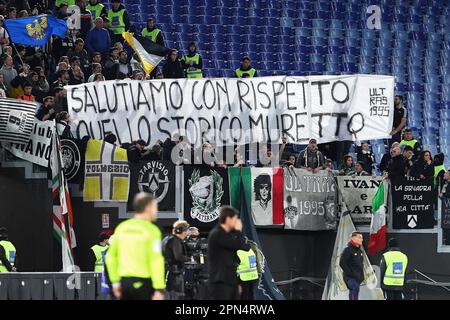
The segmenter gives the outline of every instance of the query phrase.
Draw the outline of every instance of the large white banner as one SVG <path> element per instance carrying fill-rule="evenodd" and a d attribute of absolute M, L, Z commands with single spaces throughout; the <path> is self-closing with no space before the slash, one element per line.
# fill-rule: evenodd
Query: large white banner
<path fill-rule="evenodd" d="M 5 143 L 3 144 L 4 148 L 10 151 L 15 156 L 28 161 L 44 167 L 48 167 L 48 163 L 51 153 L 51 145 L 52 129 L 54 125 L 54 121 L 41 121 L 35 120 L 31 134 L 27 144 Z"/>
<path fill-rule="evenodd" d="M 206 79 L 189 79 L 138 81 L 131 80 L 96 82 L 74 86 L 67 86 L 69 111 L 73 121 L 73 129 L 81 137 L 87 135 L 100 140 L 108 130 L 116 135 L 119 143 L 129 142 L 142 139 L 150 144 L 177 134 L 187 137 L 190 142 L 197 144 L 205 140 L 220 145 L 235 143 L 266 142 L 269 138 L 273 143 L 281 142 L 281 137 L 285 135 L 290 143 L 306 143 L 309 138 L 315 138 L 321 143 L 339 140 L 353 140 L 352 131 L 356 132 L 359 140 L 388 138 L 392 128 L 393 114 L 394 77 L 378 75 L 345 75 L 331 76 L 289 77 L 285 76 L 239 79 L 228 78 Z"/>

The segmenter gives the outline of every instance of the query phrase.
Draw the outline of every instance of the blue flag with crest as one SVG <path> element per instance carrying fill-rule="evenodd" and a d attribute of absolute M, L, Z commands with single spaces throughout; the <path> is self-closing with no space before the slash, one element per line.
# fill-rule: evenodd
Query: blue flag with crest
<path fill-rule="evenodd" d="M 38 16 L 33 16 L 24 18 L 12 19 L 8 19 L 4 20 L 5 25 L 12 41 L 17 44 L 36 46 L 45 45 L 50 37 L 54 35 L 64 38 L 67 30 L 67 24 L 65 20 L 58 19 L 50 15 L 40 15 Z"/>

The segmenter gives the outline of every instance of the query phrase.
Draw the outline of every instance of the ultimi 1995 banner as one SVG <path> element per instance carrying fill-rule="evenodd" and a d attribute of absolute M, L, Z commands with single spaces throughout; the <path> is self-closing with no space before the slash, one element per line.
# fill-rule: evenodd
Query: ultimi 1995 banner
<path fill-rule="evenodd" d="M 74 86 L 66 86 L 69 112 L 73 120 L 73 130 L 81 137 L 86 135 L 98 139 L 104 138 L 104 133 L 110 131 L 116 135 L 119 143 L 129 142 L 142 139 L 149 143 L 167 139 L 175 134 L 185 136 L 191 143 L 198 144 L 204 141 L 221 145 L 271 141 L 277 144 L 284 135 L 292 143 L 304 143 L 310 138 L 316 138 L 319 143 L 341 140 L 353 140 L 352 131 L 356 132 L 359 140 L 388 138 L 392 128 L 393 114 L 394 77 L 378 75 L 344 75 L 340 76 L 324 76 L 292 77 L 284 76 L 238 79 L 227 78 L 201 79 L 172 79 L 141 81 L 130 80 L 97 82 Z"/>

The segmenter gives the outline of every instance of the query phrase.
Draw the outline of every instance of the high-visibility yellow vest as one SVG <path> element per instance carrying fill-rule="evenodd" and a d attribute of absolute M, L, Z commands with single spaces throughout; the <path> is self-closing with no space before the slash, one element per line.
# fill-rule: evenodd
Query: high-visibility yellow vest
<path fill-rule="evenodd" d="M 252 68 L 246 71 L 241 70 L 241 68 L 237 68 L 235 71 L 236 74 L 238 78 L 242 78 L 244 74 L 248 74 L 249 77 L 254 77 L 256 72 L 256 69 Z"/>
<path fill-rule="evenodd" d="M 1 240 L 3 241 L 0 241 L 0 245 L 4 248 L 6 256 L 11 265 L 14 265 L 15 260 L 16 250 L 15 246 L 9 241 L 5 240 Z M 0 272 L 8 272 L 8 271 L 5 265 L 0 261 Z"/>
<path fill-rule="evenodd" d="M 92 245 L 91 249 L 94 253 L 96 259 L 94 269 L 95 272 L 103 272 L 104 267 L 105 255 L 108 248 L 108 246 L 101 246 L 97 244 L 93 246 Z"/>
<path fill-rule="evenodd" d="M 446 169 L 444 165 L 439 165 L 434 167 L 434 180 L 435 186 L 438 186 L 438 180 L 437 178 L 440 172 L 443 171 L 444 171 L 445 173 Z"/>
<path fill-rule="evenodd" d="M 389 251 L 383 254 L 386 264 L 386 269 L 383 281 L 383 284 L 387 286 L 403 286 L 404 284 L 405 273 L 408 262 L 408 259 L 406 255 L 399 251 Z"/>
<path fill-rule="evenodd" d="M 114 12 L 113 10 L 109 10 L 108 13 L 108 17 L 110 21 L 110 28 L 113 32 L 115 34 L 121 34 L 127 30 L 125 30 L 125 26 L 124 17 L 125 9 L 121 9 L 120 11 Z"/>
<path fill-rule="evenodd" d="M 415 144 L 418 142 L 416 139 L 411 139 L 413 140 L 401 140 L 400 145 L 401 146 L 405 145 L 408 146 L 409 146 L 414 149 Z"/>
<path fill-rule="evenodd" d="M 152 31 L 148 31 L 147 27 L 146 27 L 142 30 L 141 34 L 144 38 L 145 37 L 151 38 L 151 41 L 155 43 L 158 35 L 161 31 L 160 29 L 156 28 L 155 27 Z"/>
<path fill-rule="evenodd" d="M 202 70 L 198 68 L 192 67 L 188 67 L 186 73 L 188 78 L 202 78 Z M 200 59 L 200 56 L 197 52 L 194 56 L 190 57 L 187 55 L 183 56 L 182 59 L 186 64 L 189 62 L 193 61 L 196 64 L 198 64 Z"/>
<path fill-rule="evenodd" d="M 86 7 L 86 9 L 91 12 L 92 20 L 95 20 L 98 16 L 99 18 L 104 7 L 104 5 L 100 3 L 98 3 L 94 5 L 88 4 Z"/>
<path fill-rule="evenodd" d="M 258 279 L 257 262 L 256 255 L 252 249 L 248 250 L 250 251 L 238 250 L 237 254 L 240 260 L 240 263 L 238 267 L 237 272 L 241 281 L 249 281 Z"/>
<path fill-rule="evenodd" d="M 75 5 L 75 0 L 56 0 L 55 3 L 55 7 L 59 8 L 62 4 L 66 4 L 68 6 Z"/>

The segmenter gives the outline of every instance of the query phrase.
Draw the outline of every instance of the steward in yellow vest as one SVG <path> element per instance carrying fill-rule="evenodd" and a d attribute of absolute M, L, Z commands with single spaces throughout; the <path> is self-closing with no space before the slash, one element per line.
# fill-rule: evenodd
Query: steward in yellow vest
<path fill-rule="evenodd" d="M 400 143 L 400 147 L 404 146 L 409 146 L 414 149 L 413 150 L 414 153 L 413 160 L 416 160 L 422 150 L 422 147 L 419 141 L 415 139 L 414 140 L 412 131 L 410 128 L 406 128 L 403 132 L 403 137 Z"/>
<path fill-rule="evenodd" d="M 105 6 L 97 0 L 89 0 L 89 4 L 86 7 L 87 10 L 91 12 L 92 20 L 93 21 L 98 17 L 106 16 L 107 14 L 107 10 Z"/>
<path fill-rule="evenodd" d="M 402 292 L 405 281 L 406 270 L 408 263 L 408 257 L 399 250 L 397 239 L 393 238 L 389 240 L 388 247 L 388 251 L 384 253 L 380 264 L 381 286 L 385 294 L 386 300 L 403 300 Z"/>
<path fill-rule="evenodd" d="M 444 174 L 446 170 L 445 166 L 443 165 L 444 159 L 444 153 L 440 153 L 435 155 L 433 160 L 434 168 L 434 184 L 435 186 L 438 190 L 439 191 L 443 184 L 444 183 L 443 178 Z"/>
<path fill-rule="evenodd" d="M 104 233 L 101 233 L 98 238 L 99 243 L 91 247 L 93 254 L 95 260 L 93 268 L 94 272 L 103 272 L 104 268 L 105 256 L 108 249 L 109 243 L 109 238 L 110 236 Z"/>
<path fill-rule="evenodd" d="M 130 25 L 128 14 L 125 8 L 121 3 L 121 0 L 112 0 L 112 8 L 108 12 L 107 18 L 110 20 L 109 27 L 113 32 L 115 36 L 114 42 L 122 42 L 123 40 L 122 33 L 129 29 Z"/>
<path fill-rule="evenodd" d="M 0 273 L 9 272 L 15 272 L 16 268 L 15 266 L 17 262 L 16 248 L 8 239 L 7 229 L 3 227 L 0 230 Z"/>
<path fill-rule="evenodd" d="M 254 296 L 253 292 L 255 284 L 259 278 L 258 267 L 258 262 L 256 252 L 257 248 L 255 243 L 249 240 L 246 241 L 252 246 L 248 251 L 242 250 L 237 250 L 237 255 L 240 261 L 237 270 L 240 285 L 242 289 L 241 300 L 254 300 Z"/>
<path fill-rule="evenodd" d="M 68 6 L 75 5 L 75 0 L 56 0 L 55 3 L 55 7 L 58 8 L 63 4 L 67 5 Z"/>
<path fill-rule="evenodd" d="M 252 68 L 250 64 L 250 58 L 246 56 L 245 58 L 244 56 L 241 62 L 241 66 L 235 70 L 235 76 L 238 78 L 246 78 L 251 77 L 249 78 L 255 77 L 257 76 L 257 72 L 256 69 Z"/>
<path fill-rule="evenodd" d="M 162 46 L 164 46 L 164 40 L 162 35 L 162 31 L 154 25 L 154 21 L 153 18 L 148 18 L 147 21 L 146 27 L 142 29 L 141 36 L 148 38 L 150 38 L 152 42 Z"/>
<path fill-rule="evenodd" d="M 181 60 L 184 71 L 185 70 L 187 79 L 188 78 L 203 78 L 202 69 L 202 57 L 197 52 L 196 44 L 192 41 L 189 45 L 188 54 L 183 56 Z"/>

